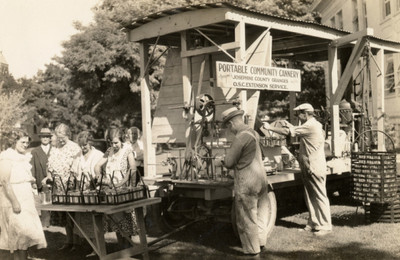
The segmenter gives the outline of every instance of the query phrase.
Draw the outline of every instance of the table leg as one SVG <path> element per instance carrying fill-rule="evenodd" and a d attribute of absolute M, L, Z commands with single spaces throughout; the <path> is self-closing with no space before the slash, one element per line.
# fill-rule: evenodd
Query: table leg
<path fill-rule="evenodd" d="M 92 214 L 93 221 L 94 227 L 94 232 L 96 245 L 99 252 L 98 251 L 98 255 L 100 259 L 107 254 L 106 249 L 106 245 L 104 237 L 103 214 Z"/>
<path fill-rule="evenodd" d="M 87 235 L 83 228 L 84 227 L 81 227 L 79 223 L 78 223 L 70 212 L 67 212 L 68 217 L 69 217 L 77 228 L 81 233 L 81 234 L 87 241 L 93 249 L 95 252 L 95 253 L 99 255 L 99 250 L 97 246 L 98 245 L 95 245 L 91 238 Z M 95 223 L 93 219 L 93 227 L 95 227 Z M 81 213 L 75 213 L 75 217 L 76 215 L 77 214 L 83 214 Z M 93 214 L 92 212 L 91 216 Z"/>
<path fill-rule="evenodd" d="M 143 259 L 149 259 L 148 248 L 146 234 L 145 224 L 143 211 L 143 207 L 138 207 L 140 208 L 135 208 L 135 211 L 137 222 L 139 229 L 139 234 L 140 242 L 143 247 Z"/>

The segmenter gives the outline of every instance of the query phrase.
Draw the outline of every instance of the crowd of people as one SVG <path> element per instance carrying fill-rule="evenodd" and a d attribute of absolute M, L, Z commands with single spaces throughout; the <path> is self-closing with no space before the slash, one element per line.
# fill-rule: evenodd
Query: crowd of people
<path fill-rule="evenodd" d="M 40 198 L 39 193 L 48 192 L 50 188 L 53 193 L 62 192 L 73 188 L 72 185 L 79 185 L 81 190 L 91 190 L 100 180 L 112 187 L 126 185 L 128 181 L 135 181 L 136 177 L 137 165 L 142 167 L 143 153 L 143 145 L 140 140 L 140 130 L 135 127 L 125 129 L 113 126 L 107 131 L 106 141 L 110 146 L 104 154 L 93 146 L 93 135 L 87 131 L 83 131 L 78 134 L 75 142 L 71 140 L 72 134 L 69 127 L 65 124 L 60 124 L 52 131 L 48 128 L 41 128 L 39 135 L 41 144 L 28 152 L 30 138 L 26 131 L 17 128 L 6 135 L 11 147 L 0 153 L 0 250 L 6 250 L 10 252 L 14 259 L 28 259 L 28 249 L 32 247 L 43 248 L 47 246 L 43 228 L 55 223 L 65 226 L 66 234 L 66 241 L 59 250 L 71 252 L 76 250 L 81 244 L 83 236 L 65 212 L 55 212 L 37 211 L 36 204 Z M 134 211 L 113 214 L 112 221 L 104 223 L 105 231 L 116 232 L 118 241 L 121 248 L 129 247 L 130 243 L 118 232 L 123 229 L 125 234 L 136 235 L 138 231 Z M 91 227 L 91 216 L 87 213 L 72 213 L 75 221 L 83 227 L 86 235 L 93 238 L 94 232 Z M 143 170 L 139 173 L 143 175 Z"/>
<path fill-rule="evenodd" d="M 27 153 L 30 137 L 22 130 L 14 130 L 9 135 L 11 147 L 0 154 L 0 250 L 10 250 L 15 259 L 27 259 L 27 250 L 34 245 L 40 248 L 46 247 L 46 242 L 42 226 L 48 226 L 51 220 L 49 214 L 42 211 L 40 218 L 35 206 L 35 194 L 49 190 L 48 183 L 52 183 L 53 192 L 63 192 L 78 182 L 81 190 L 93 189 L 93 184 L 98 180 L 111 187 L 118 187 L 137 180 L 136 176 L 143 175 L 143 145 L 140 140 L 141 132 L 136 126 L 126 129 L 111 127 L 106 132 L 106 140 L 110 147 L 103 153 L 93 146 L 93 137 L 89 131 L 83 131 L 77 135 L 77 142 L 72 142 L 70 128 L 64 124 L 60 124 L 53 131 L 43 127 L 40 132 L 41 145 Z M 266 245 L 268 217 L 268 181 L 263 165 L 259 134 L 244 123 L 243 117 L 244 111 L 233 107 L 222 113 L 222 126 L 235 135 L 230 148 L 224 156 L 216 159 L 215 164 L 234 170 L 234 198 L 237 227 L 244 255 L 258 255 Z M 312 232 L 318 236 L 325 235 L 332 231 L 330 208 L 326 190 L 326 163 L 324 151 L 324 133 L 321 124 L 313 117 L 314 111 L 312 105 L 305 103 L 294 109 L 301 125 L 296 127 L 288 123 L 276 128 L 266 123 L 261 128 L 265 130 L 300 138 L 299 160 L 304 188 L 305 199 L 309 213 L 308 224 L 301 230 Z M 118 243 L 122 249 L 131 246 L 125 236 L 137 235 L 138 231 L 134 211 L 117 213 L 112 216 L 113 221 L 104 223 L 105 231 L 116 232 Z M 60 213 L 57 218 L 65 220 L 66 240 L 60 250 L 74 251 L 80 244 L 82 234 L 74 225 L 70 218 L 65 218 L 65 213 Z M 90 215 L 83 213 L 74 213 L 74 219 L 84 227 L 90 224 Z M 95 235 L 88 229 L 85 233 L 91 238 Z M 58 216 L 54 213 L 52 219 Z M 123 236 L 119 230 L 124 230 Z"/>

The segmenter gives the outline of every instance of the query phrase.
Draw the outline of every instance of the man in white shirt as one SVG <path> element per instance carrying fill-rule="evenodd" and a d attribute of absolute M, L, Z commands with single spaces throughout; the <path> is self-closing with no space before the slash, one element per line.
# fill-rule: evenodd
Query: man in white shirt
<path fill-rule="evenodd" d="M 273 127 L 266 123 L 263 126 L 264 129 L 287 135 L 296 136 L 300 138 L 299 158 L 298 159 L 301 169 L 301 176 L 303 181 L 305 194 L 305 199 L 309 212 L 309 217 L 308 222 L 304 229 L 306 231 L 312 231 L 316 236 L 326 235 L 332 231 L 331 217 L 329 200 L 327 196 L 326 185 L 326 178 L 327 168 L 324 149 L 325 139 L 325 135 L 321 124 L 315 119 L 312 105 L 305 103 L 293 108 L 302 124 L 299 126 L 294 126 L 287 122 L 287 127 Z"/>

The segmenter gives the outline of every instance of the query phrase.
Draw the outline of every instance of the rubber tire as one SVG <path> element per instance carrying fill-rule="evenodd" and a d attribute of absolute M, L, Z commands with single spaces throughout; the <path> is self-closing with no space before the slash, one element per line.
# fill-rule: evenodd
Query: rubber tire
<path fill-rule="evenodd" d="M 269 218 L 267 226 L 267 236 L 268 238 L 271 233 L 275 225 L 277 214 L 277 203 L 275 193 L 272 188 L 273 187 L 269 186 L 268 195 L 267 194 L 270 207 L 269 208 Z M 239 238 L 236 221 L 235 206 L 235 202 L 234 200 L 232 204 L 231 215 L 231 220 L 232 226 L 235 236 Z"/>
<path fill-rule="evenodd" d="M 188 223 L 191 220 L 182 214 L 170 214 L 167 210 L 171 204 L 172 203 L 174 203 L 179 200 L 181 201 L 176 203 L 177 207 L 182 207 L 189 206 L 193 205 L 188 201 L 178 197 L 174 197 L 170 200 L 166 200 L 166 198 L 163 198 L 162 202 L 159 204 L 160 208 L 160 217 L 159 221 L 161 230 L 166 233 L 170 232 Z"/>

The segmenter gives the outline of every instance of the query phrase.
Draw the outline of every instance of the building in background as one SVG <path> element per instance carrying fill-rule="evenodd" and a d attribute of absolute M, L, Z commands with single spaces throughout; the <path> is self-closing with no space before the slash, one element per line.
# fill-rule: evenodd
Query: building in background
<path fill-rule="evenodd" d="M 374 32 L 374 36 L 387 40 L 400 42 L 400 0 L 315 0 L 311 8 L 312 11 L 320 12 L 321 18 L 321 23 L 325 25 L 351 32 L 355 32 L 363 30 L 367 28 L 372 28 Z M 385 79 L 385 112 L 387 116 L 387 122 L 391 129 L 386 129 L 392 131 L 398 147 L 400 140 L 400 54 L 385 54 L 385 71 L 383 72 Z"/>
<path fill-rule="evenodd" d="M 0 52 L 0 74 L 8 74 L 8 66 L 9 66 L 3 55 L 1 51 Z"/>

